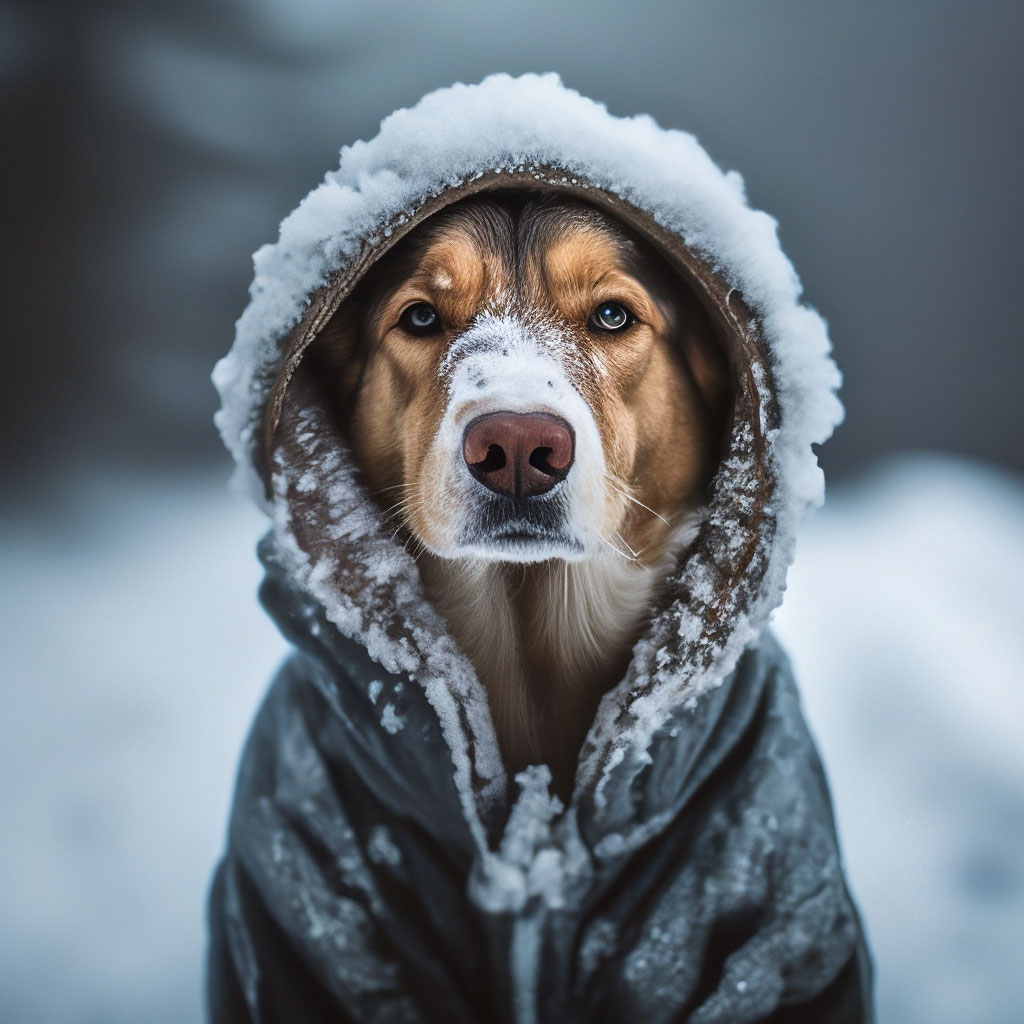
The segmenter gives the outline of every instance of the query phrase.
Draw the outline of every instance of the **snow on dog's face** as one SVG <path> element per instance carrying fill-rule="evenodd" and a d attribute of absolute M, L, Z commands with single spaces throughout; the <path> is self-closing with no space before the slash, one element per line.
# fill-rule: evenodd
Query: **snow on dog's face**
<path fill-rule="evenodd" d="M 379 261 L 318 340 L 320 374 L 336 409 L 343 412 L 352 449 L 372 491 L 396 524 L 437 556 L 525 562 L 556 558 L 577 560 L 613 549 L 649 564 L 662 555 L 673 534 L 702 502 L 722 429 L 725 373 L 707 319 L 692 294 L 654 251 L 608 216 L 587 204 L 518 192 L 464 200 L 431 218 Z"/>

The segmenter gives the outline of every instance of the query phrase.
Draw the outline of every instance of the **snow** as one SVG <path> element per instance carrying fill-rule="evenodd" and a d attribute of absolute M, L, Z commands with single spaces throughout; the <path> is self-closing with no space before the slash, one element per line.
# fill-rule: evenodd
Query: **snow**
<path fill-rule="evenodd" d="M 378 825 L 371 831 L 367 846 L 367 853 L 372 861 L 379 864 L 386 864 L 392 867 L 396 867 L 401 863 L 402 857 L 400 851 L 394 842 L 389 829 L 384 825 Z"/>
<path fill-rule="evenodd" d="M 531 903 L 541 899 L 551 909 L 563 906 L 572 887 L 586 888 L 591 874 L 588 855 L 579 837 L 573 810 L 559 818 L 564 807 L 560 800 L 550 793 L 551 773 L 547 765 L 533 765 L 516 775 L 515 781 L 521 790 L 513 807 L 497 854 L 485 850 L 480 860 L 481 870 L 470 881 L 470 894 L 477 905 L 492 913 L 529 911 Z"/>
<path fill-rule="evenodd" d="M 204 892 L 224 834 L 230 788 L 243 736 L 284 645 L 253 598 L 260 571 L 251 549 L 263 525 L 259 516 L 228 497 L 219 478 L 109 478 L 71 487 L 58 508 L 0 522 L 5 685 L 0 692 L 0 757 L 3 763 L 0 917 L 0 1019 L 45 1024 L 199 1021 Z M 1024 712 L 1021 566 L 1024 485 L 992 470 L 935 458 L 898 461 L 855 486 L 836 490 L 805 530 L 777 630 L 794 659 L 808 714 L 830 771 L 844 851 L 878 962 L 880 1024 L 1016 1024 L 1024 1014 L 1019 952 L 1024 946 Z M 385 862 L 398 853 L 376 832 L 372 847 Z M 612 938 L 596 927 L 589 943 L 598 957 Z M 534 878 L 533 891 L 547 892 L 547 879 Z"/>
<path fill-rule="evenodd" d="M 384 706 L 381 718 L 381 725 L 389 734 L 394 735 L 398 733 L 405 725 L 405 720 L 396 710 L 393 704 L 389 703 Z"/>

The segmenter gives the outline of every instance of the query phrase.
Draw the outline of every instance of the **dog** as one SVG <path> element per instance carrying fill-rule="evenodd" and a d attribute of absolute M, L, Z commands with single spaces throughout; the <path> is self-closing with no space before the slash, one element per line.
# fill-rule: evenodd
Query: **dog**
<path fill-rule="evenodd" d="M 311 352 L 322 388 L 394 539 L 414 552 L 426 590 L 485 686 L 502 757 L 511 773 L 537 763 L 550 766 L 557 794 L 568 797 L 580 748 L 602 695 L 621 678 L 668 570 L 693 535 L 721 452 L 728 409 L 727 364 L 700 303 L 653 247 L 609 214 L 581 200 L 519 190 L 463 199 L 421 225 L 381 258 L 325 329 Z"/>
<path fill-rule="evenodd" d="M 259 708 L 240 763 L 226 848 L 210 893 L 209 1007 L 217 1024 L 263 1021 L 697 1020 L 708 1021 L 871 1021 L 871 959 L 842 867 L 825 775 L 802 714 L 793 672 L 766 624 L 781 599 L 800 517 L 822 494 L 815 450 L 841 416 L 825 323 L 805 304 L 770 217 L 747 206 L 739 175 L 721 172 L 691 136 L 642 117 L 618 118 L 548 75 L 498 76 L 437 91 L 385 120 L 377 138 L 343 148 L 340 163 L 282 223 L 278 241 L 257 251 L 250 301 L 214 378 L 223 401 L 216 420 L 240 474 L 271 519 L 260 545 L 262 605 L 293 646 Z"/>

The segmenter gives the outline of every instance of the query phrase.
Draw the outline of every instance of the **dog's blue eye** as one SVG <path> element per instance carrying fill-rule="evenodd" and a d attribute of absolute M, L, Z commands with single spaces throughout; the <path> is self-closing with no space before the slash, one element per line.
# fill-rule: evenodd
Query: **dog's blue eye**
<path fill-rule="evenodd" d="M 412 305 L 403 312 L 398 325 L 408 332 L 415 335 L 424 335 L 434 333 L 440 329 L 440 318 L 435 308 L 427 302 L 420 302 Z"/>
<path fill-rule="evenodd" d="M 632 324 L 634 320 L 633 316 L 627 308 L 617 302 L 606 302 L 599 305 L 591 315 L 589 326 L 595 329 L 605 331 L 620 331 Z"/>

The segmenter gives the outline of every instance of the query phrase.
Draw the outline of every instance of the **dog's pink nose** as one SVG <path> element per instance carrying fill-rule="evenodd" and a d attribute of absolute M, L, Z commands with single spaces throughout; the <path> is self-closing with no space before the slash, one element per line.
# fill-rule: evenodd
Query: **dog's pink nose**
<path fill-rule="evenodd" d="M 574 436 L 571 426 L 562 418 L 551 414 L 538 412 L 528 413 L 500 412 L 482 416 L 470 422 L 465 431 L 463 441 L 464 458 L 472 475 L 491 491 L 514 498 L 529 497 L 545 493 L 567 476 L 574 457 Z"/>

